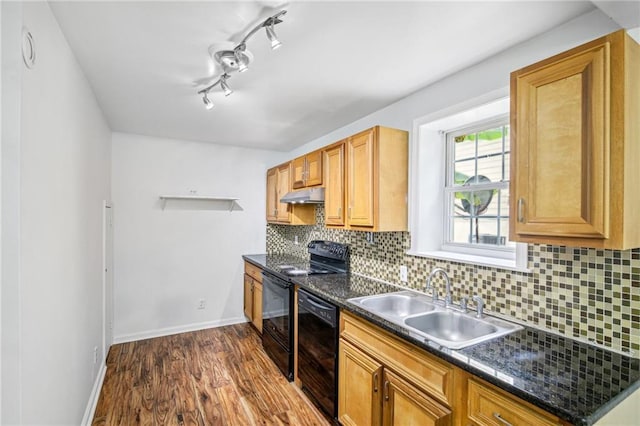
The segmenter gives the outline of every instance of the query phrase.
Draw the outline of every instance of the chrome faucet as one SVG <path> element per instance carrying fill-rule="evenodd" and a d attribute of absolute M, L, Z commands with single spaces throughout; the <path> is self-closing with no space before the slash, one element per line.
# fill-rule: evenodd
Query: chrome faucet
<path fill-rule="evenodd" d="M 472 298 L 473 302 L 475 302 L 477 309 L 476 317 L 479 318 L 483 318 L 484 301 L 481 296 L 475 294 Z"/>
<path fill-rule="evenodd" d="M 431 284 L 433 277 L 439 273 L 443 275 L 446 284 L 445 307 L 449 307 L 452 303 L 451 288 L 451 284 L 450 279 L 447 273 L 444 269 L 440 268 L 434 268 L 429 275 L 426 283 L 425 290 L 431 289 L 433 292 L 433 301 L 437 301 L 438 299 L 437 291 L 435 289 Z"/>

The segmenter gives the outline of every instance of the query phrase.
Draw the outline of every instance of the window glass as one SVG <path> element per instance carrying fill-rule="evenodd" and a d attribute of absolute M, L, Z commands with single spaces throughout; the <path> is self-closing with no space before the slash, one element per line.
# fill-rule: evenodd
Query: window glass
<path fill-rule="evenodd" d="M 498 122 L 486 122 L 461 130 L 447 133 L 447 175 L 445 192 L 449 195 L 446 198 L 446 217 L 445 244 L 475 246 L 490 249 L 513 250 L 516 246 L 508 240 L 509 198 L 509 126 L 507 120 L 503 119 Z"/>

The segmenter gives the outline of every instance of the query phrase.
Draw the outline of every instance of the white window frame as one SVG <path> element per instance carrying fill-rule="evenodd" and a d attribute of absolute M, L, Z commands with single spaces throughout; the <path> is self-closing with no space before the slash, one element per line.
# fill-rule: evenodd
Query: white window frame
<path fill-rule="evenodd" d="M 409 186 L 409 225 L 411 236 L 411 247 L 407 254 L 494 267 L 516 271 L 529 272 L 527 265 L 527 244 L 517 243 L 515 251 L 510 250 L 501 256 L 496 256 L 496 250 L 460 250 L 452 251 L 450 246 L 444 244 L 444 229 L 446 218 L 445 210 L 446 154 L 447 144 L 444 132 L 503 116 L 509 112 L 509 92 L 507 87 L 414 120 L 412 136 L 410 143 Z"/>

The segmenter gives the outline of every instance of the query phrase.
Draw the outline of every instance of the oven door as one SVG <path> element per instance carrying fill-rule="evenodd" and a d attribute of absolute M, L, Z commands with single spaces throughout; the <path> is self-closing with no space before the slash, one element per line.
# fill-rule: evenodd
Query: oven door
<path fill-rule="evenodd" d="M 265 351 L 289 381 L 293 380 L 293 308 L 292 286 L 288 282 L 263 271 L 263 328 L 262 341 Z"/>
<path fill-rule="evenodd" d="M 290 333 L 291 324 L 291 286 L 288 282 L 269 274 L 263 272 L 263 331 L 268 331 L 276 341 L 289 350 L 290 350 L 292 341 Z"/>
<path fill-rule="evenodd" d="M 299 288 L 298 293 L 298 376 L 302 383 L 302 388 L 316 403 L 322 410 L 332 418 L 337 418 L 337 358 L 338 336 L 338 309 L 333 305 Z"/>

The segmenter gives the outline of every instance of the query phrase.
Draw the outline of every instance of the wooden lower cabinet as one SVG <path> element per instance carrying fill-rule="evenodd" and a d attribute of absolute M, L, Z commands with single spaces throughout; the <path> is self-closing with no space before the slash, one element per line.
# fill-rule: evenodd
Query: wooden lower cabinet
<path fill-rule="evenodd" d="M 503 426 L 507 425 L 518 426 L 532 425 L 541 426 L 556 426 L 564 424 L 558 418 L 546 412 L 477 379 L 471 378 L 468 382 L 468 418 L 472 425 L 483 426 Z"/>
<path fill-rule="evenodd" d="M 345 426 L 369 425 L 376 426 L 381 424 L 381 415 L 382 403 L 381 394 L 382 365 L 341 338 L 339 345 L 339 376 L 338 393 L 339 397 L 338 408 L 338 420 Z"/>
<path fill-rule="evenodd" d="M 382 424 L 385 426 L 395 425 L 412 426 L 438 426 L 451 425 L 452 417 L 452 411 L 437 402 L 427 394 L 405 380 L 400 376 L 395 374 L 389 370 L 385 370 L 383 376 L 383 420 Z"/>
<path fill-rule="evenodd" d="M 253 278 L 249 275 L 245 273 L 244 276 L 244 313 L 247 318 L 252 319 L 253 315 Z"/>
<path fill-rule="evenodd" d="M 340 332 L 338 386 L 338 420 L 345 426 L 401 426 L 442 426 L 446 425 L 467 426 L 534 426 L 569 425 L 556 416 L 512 395 L 376 326 L 363 319 L 343 310 L 340 316 Z"/>
<path fill-rule="evenodd" d="M 339 368 L 338 377 L 338 420 L 345 426 L 395 425 L 400 426 L 440 426 L 454 424 L 453 406 L 458 400 L 453 398 L 454 381 L 454 367 L 430 355 L 365 321 L 342 310 L 340 318 Z"/>
<path fill-rule="evenodd" d="M 258 332 L 262 333 L 262 276 L 261 274 L 262 270 L 249 262 L 245 262 L 244 287 L 244 314 L 251 322 Z"/>
<path fill-rule="evenodd" d="M 437 402 L 426 392 L 392 371 L 376 360 L 345 340 L 341 338 L 339 352 L 339 385 L 338 392 L 339 398 L 338 419 L 345 426 L 374 426 L 378 425 L 389 426 L 443 426 L 452 424 L 452 413 L 450 409 Z"/>

